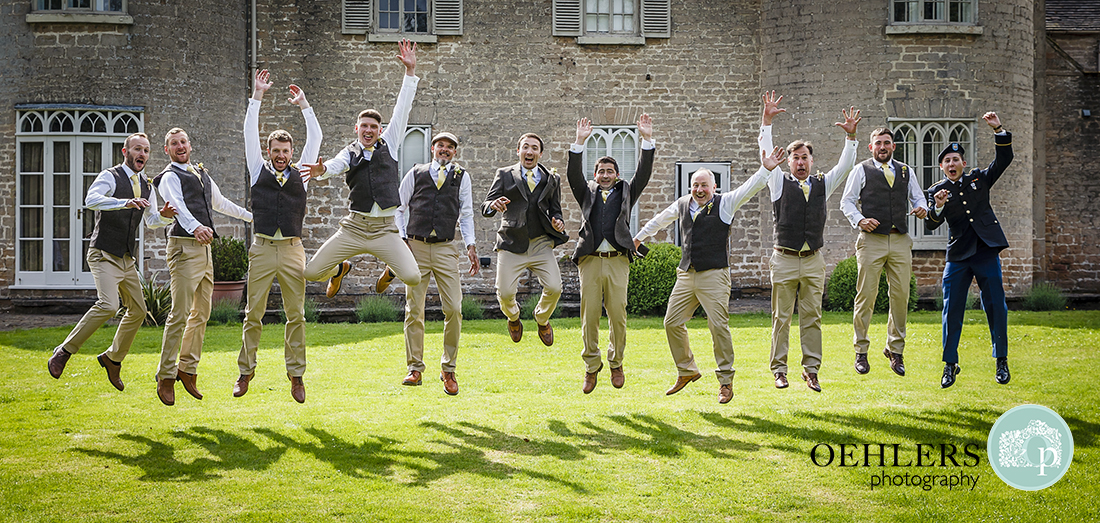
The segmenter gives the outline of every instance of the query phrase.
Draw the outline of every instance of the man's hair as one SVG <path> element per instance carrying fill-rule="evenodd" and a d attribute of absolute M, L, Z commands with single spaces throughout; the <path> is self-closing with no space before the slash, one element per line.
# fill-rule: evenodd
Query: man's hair
<path fill-rule="evenodd" d="M 875 140 L 875 138 L 881 135 L 886 134 L 890 135 L 892 142 L 894 139 L 893 133 L 888 128 L 884 127 L 880 127 L 873 130 L 870 134 L 870 141 L 873 143 Z"/>
<path fill-rule="evenodd" d="M 372 109 L 366 109 L 359 113 L 356 120 L 357 122 L 363 118 L 368 117 L 376 120 L 381 124 L 383 120 L 381 113 L 376 110 Z"/>
<path fill-rule="evenodd" d="M 148 136 L 144 133 L 138 132 L 130 135 L 125 139 L 124 144 L 124 148 L 127 149 L 129 148 L 131 140 L 134 138 L 142 138 L 148 140 Z"/>
<path fill-rule="evenodd" d="M 810 141 L 800 140 L 795 140 L 789 144 L 786 148 L 788 155 L 792 155 L 796 150 L 802 147 L 806 147 L 811 157 L 813 153 L 813 146 Z"/>
<path fill-rule="evenodd" d="M 544 149 L 544 144 L 542 139 L 537 134 L 533 133 L 524 133 L 519 139 L 517 143 L 517 149 L 521 147 L 524 140 L 528 138 L 532 138 L 536 139 L 539 143 L 540 147 L 540 151 Z"/>
<path fill-rule="evenodd" d="M 698 174 L 703 174 L 707 175 L 711 182 L 711 183 L 716 185 L 716 178 L 713 172 L 705 168 L 701 168 L 691 173 L 691 178 L 693 178 Z"/>
<path fill-rule="evenodd" d="M 293 141 L 291 135 L 287 131 L 282 129 L 278 129 L 269 134 L 268 141 L 267 139 L 268 148 L 271 148 L 271 141 L 287 142 L 291 143 L 293 147 Z"/>
<path fill-rule="evenodd" d="M 597 160 L 595 165 L 598 170 L 599 164 L 604 163 L 609 163 L 613 165 L 616 173 L 619 173 L 619 167 L 616 160 L 609 156 L 604 156 Z"/>
<path fill-rule="evenodd" d="M 189 137 L 184 129 L 175 127 L 169 130 L 165 135 L 164 144 L 166 146 L 168 145 L 169 139 L 172 135 L 181 133 Z"/>

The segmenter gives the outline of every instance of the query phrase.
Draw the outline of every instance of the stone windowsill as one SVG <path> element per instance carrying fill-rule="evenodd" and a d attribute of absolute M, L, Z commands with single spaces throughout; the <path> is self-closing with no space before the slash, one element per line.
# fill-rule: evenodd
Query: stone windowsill
<path fill-rule="evenodd" d="M 983 26 L 970 25 L 928 24 L 910 24 L 906 25 L 886 25 L 886 35 L 919 34 L 949 34 L 972 35 L 981 35 L 985 32 Z"/>
<path fill-rule="evenodd" d="M 438 39 L 436 35 L 424 34 L 387 33 L 386 33 L 367 33 L 367 42 L 398 42 L 404 39 L 417 43 L 437 43 Z"/>
<path fill-rule="evenodd" d="M 115 13 L 96 13 L 86 12 L 82 13 L 62 12 L 34 12 L 26 14 L 26 23 L 75 23 L 98 24 L 133 25 L 133 17 L 127 14 Z"/>
<path fill-rule="evenodd" d="M 645 45 L 645 37 L 636 35 L 622 36 L 608 36 L 579 36 L 576 41 L 578 45 Z"/>

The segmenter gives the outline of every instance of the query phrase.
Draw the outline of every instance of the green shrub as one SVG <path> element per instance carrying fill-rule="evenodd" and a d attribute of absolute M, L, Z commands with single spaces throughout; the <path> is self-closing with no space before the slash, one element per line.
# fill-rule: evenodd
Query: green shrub
<path fill-rule="evenodd" d="M 141 284 L 144 299 L 147 310 L 144 325 L 155 326 L 164 324 L 171 309 L 171 294 L 169 284 L 158 285 L 154 282 L 146 279 L 140 272 L 139 277 Z"/>
<path fill-rule="evenodd" d="M 1059 288 L 1049 283 L 1043 282 L 1032 284 L 1032 286 L 1028 293 L 1024 298 L 1022 306 L 1027 310 L 1036 311 L 1045 311 L 1062 310 L 1066 308 L 1066 298 Z"/>
<path fill-rule="evenodd" d="M 830 276 L 827 285 L 827 297 L 825 308 L 830 311 L 853 311 L 858 269 L 856 260 L 854 256 L 841 261 Z M 885 267 L 880 277 L 879 286 L 879 292 L 873 310 L 878 313 L 887 312 L 889 305 L 887 284 Z M 911 274 L 908 305 L 908 310 L 915 311 L 918 298 L 916 277 Z"/>
<path fill-rule="evenodd" d="M 239 281 L 244 280 L 248 267 L 248 253 L 247 248 L 242 240 L 231 237 L 222 236 L 214 239 L 211 246 L 214 281 Z"/>
<path fill-rule="evenodd" d="M 401 312 L 396 304 L 388 298 L 376 295 L 371 295 L 361 299 L 356 303 L 355 312 L 359 322 L 364 323 L 389 322 L 397 321 L 399 319 Z"/>
<path fill-rule="evenodd" d="M 464 320 L 479 320 L 484 318 L 484 311 L 480 301 L 474 298 L 466 296 L 461 300 L 461 315 Z"/>
<path fill-rule="evenodd" d="M 319 323 L 320 315 L 317 302 L 310 297 L 306 297 L 304 303 L 304 318 L 307 323 Z M 287 320 L 285 312 L 281 307 L 278 312 L 279 322 L 285 324 Z"/>
<path fill-rule="evenodd" d="M 676 245 L 665 243 L 653 244 L 645 258 L 635 259 L 631 264 L 629 277 L 627 311 L 632 314 L 645 315 L 659 315 L 664 313 L 676 279 L 676 271 L 681 259 L 682 249 Z"/>
<path fill-rule="evenodd" d="M 966 310 L 977 310 L 981 309 L 981 301 L 980 294 L 973 294 L 968 291 L 966 301 Z"/>
<path fill-rule="evenodd" d="M 209 321 L 220 324 L 239 324 L 241 320 L 240 317 L 240 305 L 237 300 L 227 299 L 222 299 L 215 302 L 210 315 Z"/>
<path fill-rule="evenodd" d="M 534 311 L 541 297 L 541 293 L 536 293 L 528 296 L 520 305 L 520 318 L 528 320 L 534 319 Z M 550 317 L 553 318 L 560 318 L 562 314 L 562 310 L 559 303 Z"/>

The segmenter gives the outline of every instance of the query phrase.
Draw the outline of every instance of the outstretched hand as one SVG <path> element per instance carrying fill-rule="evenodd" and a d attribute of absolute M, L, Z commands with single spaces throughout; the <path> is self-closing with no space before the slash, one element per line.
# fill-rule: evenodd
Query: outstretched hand
<path fill-rule="evenodd" d="M 299 106 L 303 110 L 308 109 L 310 106 L 302 89 L 295 84 L 291 84 L 289 87 L 292 97 L 288 98 L 288 102 Z"/>
<path fill-rule="evenodd" d="M 264 70 L 257 71 L 254 81 L 254 85 L 253 98 L 258 100 L 262 99 L 263 94 L 272 87 L 273 84 L 270 80 L 270 74 L 268 70 L 264 69 Z"/>
<path fill-rule="evenodd" d="M 323 175 L 326 171 L 323 157 L 318 156 L 317 163 L 311 164 L 304 162 L 299 170 L 302 181 L 307 183 L 312 177 Z"/>
<path fill-rule="evenodd" d="M 415 68 L 417 61 L 416 54 L 417 44 L 406 39 L 402 39 L 399 43 L 399 52 L 395 57 L 406 67 L 406 76 L 414 76 L 415 72 Z"/>
<path fill-rule="evenodd" d="M 782 100 L 783 96 L 776 97 L 775 91 L 774 90 L 770 92 L 765 92 L 762 96 L 763 107 L 762 118 L 762 125 L 771 125 L 774 116 L 787 111 L 778 107 L 778 103 Z"/>
<path fill-rule="evenodd" d="M 648 113 L 643 113 L 639 118 L 637 125 L 638 130 L 643 140 L 651 142 L 653 131 L 652 120 Z"/>
<path fill-rule="evenodd" d="M 999 118 L 995 112 L 986 112 L 982 117 L 986 122 L 991 127 L 995 129 L 1002 125 Z"/>
<path fill-rule="evenodd" d="M 159 212 L 162 217 L 167 218 L 173 218 L 178 214 L 175 209 L 171 206 L 169 202 L 166 201 L 162 207 Z"/>
<path fill-rule="evenodd" d="M 856 133 L 856 128 L 859 122 L 862 118 L 860 116 L 860 111 L 851 106 L 848 110 L 842 110 L 845 120 L 843 123 L 839 122 L 834 123 L 834 125 L 838 126 L 845 130 L 847 134 L 852 135 Z"/>
<path fill-rule="evenodd" d="M 786 157 L 786 150 L 778 146 L 773 148 L 773 150 L 770 155 L 766 153 L 766 151 L 761 150 L 761 161 L 764 168 L 768 171 L 774 170 Z"/>
<path fill-rule="evenodd" d="M 582 118 L 577 121 L 575 145 L 583 145 L 589 136 L 592 134 L 593 130 L 591 122 L 588 118 Z"/>

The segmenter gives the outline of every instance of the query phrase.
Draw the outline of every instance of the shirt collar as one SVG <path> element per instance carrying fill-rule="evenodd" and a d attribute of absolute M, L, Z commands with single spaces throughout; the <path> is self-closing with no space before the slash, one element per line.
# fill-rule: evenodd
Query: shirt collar
<path fill-rule="evenodd" d="M 136 174 L 143 177 L 144 170 L 136 172 L 131 169 L 127 164 L 123 163 L 122 166 L 128 178 L 133 176 Z"/>
<path fill-rule="evenodd" d="M 189 171 L 189 167 L 192 165 L 190 163 L 184 164 L 179 163 L 172 160 L 171 164 L 184 171 L 190 172 Z"/>

